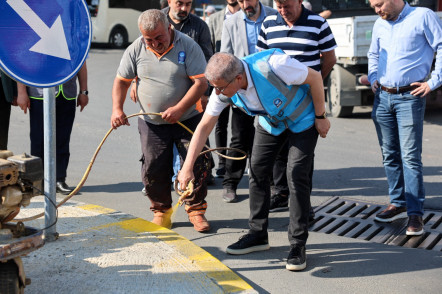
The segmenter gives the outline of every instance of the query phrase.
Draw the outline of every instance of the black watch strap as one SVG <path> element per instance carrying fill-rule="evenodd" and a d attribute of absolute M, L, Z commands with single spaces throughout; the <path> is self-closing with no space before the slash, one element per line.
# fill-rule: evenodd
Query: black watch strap
<path fill-rule="evenodd" d="M 318 119 L 326 119 L 327 118 L 325 110 L 323 114 L 318 116 L 319 115 L 315 115 L 315 118 Z"/>
<path fill-rule="evenodd" d="M 82 90 L 81 89 L 80 94 L 88 95 L 88 90 Z"/>

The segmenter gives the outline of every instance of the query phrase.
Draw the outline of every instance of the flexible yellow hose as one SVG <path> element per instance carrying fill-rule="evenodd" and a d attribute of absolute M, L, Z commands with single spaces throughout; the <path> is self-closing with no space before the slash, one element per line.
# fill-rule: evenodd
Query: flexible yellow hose
<path fill-rule="evenodd" d="M 90 161 L 86 170 L 82 178 L 76 188 L 60 202 L 55 206 L 58 208 L 65 203 L 77 193 L 82 187 L 86 181 L 94 163 L 97 156 L 102 146 L 110 134 L 114 129 L 110 128 L 98 146 Z M 242 160 L 247 158 L 247 154 L 243 151 L 239 149 L 226 147 L 211 148 L 205 144 L 205 146 L 208 150 L 203 151 L 199 155 L 204 154 L 208 152 L 214 152 L 220 156 L 228 159 L 237 160 Z M 245 155 L 241 157 L 231 157 L 221 154 L 215 150 L 234 150 Z M 44 212 L 30 217 L 20 219 L 16 219 L 10 220 L 13 222 L 24 222 L 34 220 L 43 216 L 44 216 Z M 141 115 L 156 115 L 161 116 L 161 113 L 138 113 L 127 116 L 126 119 Z M 193 135 L 193 131 L 183 124 L 177 120 L 177 123 Z"/>

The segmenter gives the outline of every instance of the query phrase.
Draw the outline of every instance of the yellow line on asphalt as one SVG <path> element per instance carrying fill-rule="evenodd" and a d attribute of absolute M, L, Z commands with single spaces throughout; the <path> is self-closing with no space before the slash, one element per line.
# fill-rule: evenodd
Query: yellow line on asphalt
<path fill-rule="evenodd" d="M 140 218 L 135 218 L 101 226 L 98 226 L 101 228 L 113 226 L 118 226 L 126 230 L 138 233 L 145 232 L 149 232 L 163 242 L 174 247 L 179 252 L 197 266 L 210 278 L 216 281 L 217 284 L 222 287 L 225 292 L 230 293 L 252 290 L 254 289 L 230 269 L 221 262 L 206 251 L 202 249 L 189 240 L 173 231 L 157 225 Z M 83 205 L 79 208 L 104 214 L 116 212 L 115 210 L 95 205 Z"/>

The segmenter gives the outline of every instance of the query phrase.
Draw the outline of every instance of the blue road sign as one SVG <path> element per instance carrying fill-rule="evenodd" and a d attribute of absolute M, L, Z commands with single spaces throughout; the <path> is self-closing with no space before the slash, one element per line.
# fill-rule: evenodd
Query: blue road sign
<path fill-rule="evenodd" d="M 62 84 L 75 76 L 85 61 L 91 44 L 91 21 L 87 4 L 84 0 L 8 0 L 0 2 L 0 66 L 2 70 L 14 79 L 30 86 L 39 87 L 49 87 Z"/>

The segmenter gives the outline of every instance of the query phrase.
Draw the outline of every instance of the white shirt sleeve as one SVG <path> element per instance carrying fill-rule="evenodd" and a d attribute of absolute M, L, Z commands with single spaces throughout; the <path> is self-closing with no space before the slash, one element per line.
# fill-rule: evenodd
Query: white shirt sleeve
<path fill-rule="evenodd" d="M 220 100 L 218 96 L 215 92 L 217 91 L 213 90 L 208 103 L 206 107 L 205 113 L 206 113 L 212 116 L 219 116 L 220 114 L 227 105 L 228 107 L 228 103 L 225 103 Z"/>
<path fill-rule="evenodd" d="M 270 57 L 269 62 L 270 66 L 274 73 L 280 78 L 288 85 L 299 85 L 304 83 L 307 77 L 308 73 L 308 67 L 303 64 L 297 60 L 287 55 L 280 52 L 276 52 Z"/>

